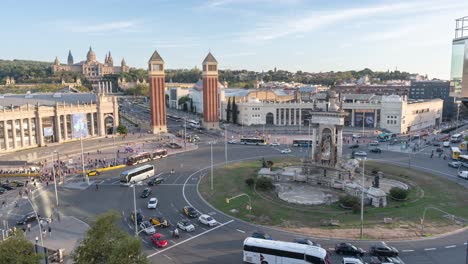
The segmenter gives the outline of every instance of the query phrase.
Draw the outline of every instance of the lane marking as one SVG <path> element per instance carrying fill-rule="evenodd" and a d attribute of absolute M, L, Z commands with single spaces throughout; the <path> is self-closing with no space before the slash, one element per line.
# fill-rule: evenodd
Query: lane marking
<path fill-rule="evenodd" d="M 448 249 L 449 248 L 455 248 L 457 246 L 455 245 L 452 245 L 444 247 Z"/>
<path fill-rule="evenodd" d="M 402 250 L 402 252 L 414 252 L 414 250 Z"/>
<path fill-rule="evenodd" d="M 435 248 L 426 248 L 423 250 L 428 251 L 432 251 L 437 249 Z"/>
<path fill-rule="evenodd" d="M 245 233 L 245 231 L 238 229 L 236 229 L 238 232 Z"/>
<path fill-rule="evenodd" d="M 164 254 L 163 254 L 165 257 L 172 261 L 173 261 L 172 258 L 171 259 L 168 255 Z"/>
<path fill-rule="evenodd" d="M 154 253 L 147 256 L 148 259 L 156 255 L 166 251 L 172 248 L 189 241 L 194 239 L 207 233 L 215 230 L 221 227 L 231 223 L 235 221 L 233 220 L 231 220 L 229 221 L 211 229 L 203 232 L 192 237 L 176 244 L 159 251 Z"/>

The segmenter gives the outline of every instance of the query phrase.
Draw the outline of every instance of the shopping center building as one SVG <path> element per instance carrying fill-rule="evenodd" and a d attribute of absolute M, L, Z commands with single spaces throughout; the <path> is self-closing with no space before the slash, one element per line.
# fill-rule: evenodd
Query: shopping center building
<path fill-rule="evenodd" d="M 71 141 L 83 138 L 97 137 L 115 133 L 117 127 L 119 123 L 118 105 L 117 98 L 103 93 L 96 94 L 90 93 L 29 93 L 27 94 L 10 94 L 0 95 L 0 152 L 43 146 L 49 143 Z"/>

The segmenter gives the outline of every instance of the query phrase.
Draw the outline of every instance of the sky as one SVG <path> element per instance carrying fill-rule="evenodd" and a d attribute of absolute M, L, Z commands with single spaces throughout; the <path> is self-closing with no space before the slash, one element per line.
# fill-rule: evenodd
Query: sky
<path fill-rule="evenodd" d="M 220 69 L 270 70 L 275 67 L 285 70 L 314 72 L 370 69 L 386 71 L 395 69 L 428 75 L 432 78 L 448 79 L 450 75 L 451 42 L 454 36 L 455 19 L 468 15 L 468 1 L 442 0 L 423 1 L 417 0 L 362 0 L 358 1 L 308 0 L 89 0 L 48 1 L 26 0 L 2 0 L 0 20 L 1 26 L 0 59 L 26 59 L 52 62 L 57 55 L 61 62 L 66 62 L 68 50 L 72 51 L 75 62 L 85 60 L 88 49 L 91 45 L 99 61 L 103 62 L 106 52 L 110 51 L 115 63 L 119 64 L 123 57 L 130 67 L 146 68 L 152 52 L 156 49 L 164 60 L 167 69 L 199 67 L 210 50 L 218 60 Z"/>

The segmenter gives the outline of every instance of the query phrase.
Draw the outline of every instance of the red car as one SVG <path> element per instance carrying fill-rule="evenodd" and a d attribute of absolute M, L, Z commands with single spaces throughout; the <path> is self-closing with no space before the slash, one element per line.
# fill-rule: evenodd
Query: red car
<path fill-rule="evenodd" d="M 161 233 L 156 233 L 151 236 L 151 241 L 155 246 L 159 248 L 163 248 L 167 246 L 168 244 L 168 242 Z"/>

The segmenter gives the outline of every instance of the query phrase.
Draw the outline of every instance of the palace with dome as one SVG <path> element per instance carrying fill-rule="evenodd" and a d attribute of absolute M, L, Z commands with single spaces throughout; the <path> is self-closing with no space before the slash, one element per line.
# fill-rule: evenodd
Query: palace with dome
<path fill-rule="evenodd" d="M 110 74 L 115 74 L 123 72 L 128 72 L 129 68 L 126 64 L 125 59 L 122 59 L 120 66 L 114 66 L 114 62 L 111 53 L 106 54 L 105 58 L 104 63 L 97 61 L 95 52 L 90 48 L 85 59 L 87 60 L 75 63 L 72 55 L 70 50 L 68 55 L 67 64 L 61 64 L 57 57 L 51 67 L 53 73 L 62 71 L 71 72 L 76 72 L 82 74 L 86 78 L 92 80 L 99 80 L 104 76 Z"/>

